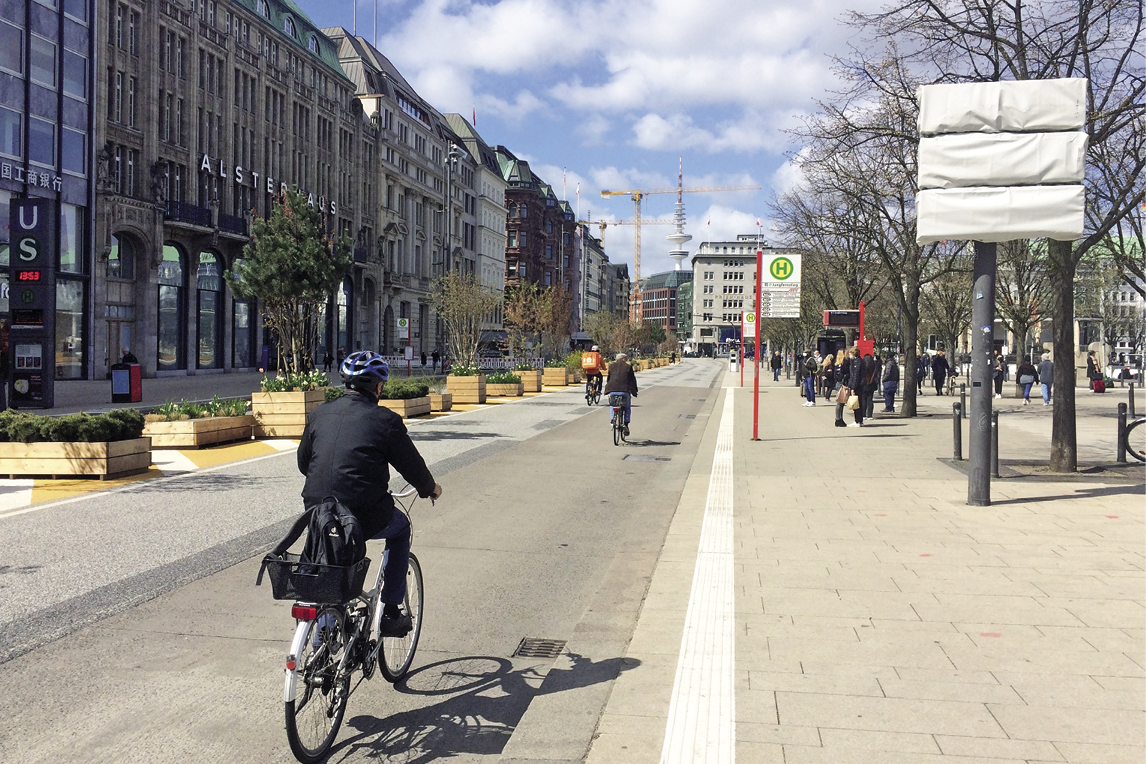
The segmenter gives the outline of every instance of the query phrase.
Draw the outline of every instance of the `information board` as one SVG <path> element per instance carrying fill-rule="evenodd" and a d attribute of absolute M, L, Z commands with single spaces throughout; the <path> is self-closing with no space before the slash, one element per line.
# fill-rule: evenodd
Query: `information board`
<path fill-rule="evenodd" d="M 774 254 L 763 254 L 761 281 L 761 318 L 800 318 L 801 283 L 801 255 L 792 253 Z"/>
<path fill-rule="evenodd" d="M 55 272 L 57 249 L 56 204 L 50 199 L 25 197 L 12 199 L 10 203 L 10 230 L 9 301 L 12 320 L 9 338 L 9 399 L 13 408 L 51 408 L 54 404 L 54 374 Z"/>

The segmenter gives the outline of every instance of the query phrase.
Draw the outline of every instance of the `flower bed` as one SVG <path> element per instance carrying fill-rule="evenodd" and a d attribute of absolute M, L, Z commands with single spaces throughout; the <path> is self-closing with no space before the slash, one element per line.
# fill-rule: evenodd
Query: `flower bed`
<path fill-rule="evenodd" d="M 484 404 L 486 400 L 486 379 L 485 375 L 478 373 L 475 367 L 463 367 L 459 365 L 454 367 L 453 371 L 447 378 L 447 390 L 452 394 L 454 403 L 465 404 Z"/>
<path fill-rule="evenodd" d="M 116 477 L 146 471 L 151 463 L 151 440 L 141 436 L 144 423 L 142 414 L 132 409 L 120 409 L 101 415 L 78 414 L 54 417 L 7 411 L 0 414 L 0 444 L 0 473 L 10 477 L 39 475 Z"/>
<path fill-rule="evenodd" d="M 229 442 L 252 439 L 254 416 L 246 414 L 248 403 L 244 400 L 221 401 L 216 395 L 212 401 L 204 404 L 194 404 L 183 401 L 178 404 L 169 401 L 145 416 L 144 435 L 152 438 L 152 448 L 197 448 Z"/>

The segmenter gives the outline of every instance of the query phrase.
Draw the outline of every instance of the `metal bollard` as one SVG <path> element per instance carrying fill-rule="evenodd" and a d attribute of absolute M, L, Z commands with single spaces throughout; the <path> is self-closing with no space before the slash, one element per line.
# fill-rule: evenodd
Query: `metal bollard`
<path fill-rule="evenodd" d="M 1000 478 L 999 455 L 999 411 L 992 411 L 992 464 L 991 469 L 993 478 Z"/>
<path fill-rule="evenodd" d="M 1129 385 L 1129 395 L 1128 416 L 1131 418 L 1136 418 L 1134 391 L 1135 384 L 1132 381 Z"/>
<path fill-rule="evenodd" d="M 969 413 L 966 401 L 966 383 L 960 383 L 960 401 L 963 418 L 969 418 Z"/>
<path fill-rule="evenodd" d="M 1118 403 L 1118 430 L 1116 454 L 1116 462 L 1122 464 L 1126 463 L 1126 448 L 1125 439 L 1127 424 L 1127 403 Z"/>
<path fill-rule="evenodd" d="M 956 461 L 962 461 L 962 440 L 961 417 L 961 403 L 953 403 L 953 444 L 953 459 Z"/>

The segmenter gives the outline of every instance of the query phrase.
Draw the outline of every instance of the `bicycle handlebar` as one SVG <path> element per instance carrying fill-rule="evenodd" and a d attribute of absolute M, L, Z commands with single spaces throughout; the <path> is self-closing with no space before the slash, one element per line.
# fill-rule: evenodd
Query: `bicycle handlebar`
<path fill-rule="evenodd" d="M 406 498 L 416 494 L 417 492 L 416 488 L 411 486 L 406 490 L 398 493 L 390 492 L 392 497 L 399 498 Z"/>

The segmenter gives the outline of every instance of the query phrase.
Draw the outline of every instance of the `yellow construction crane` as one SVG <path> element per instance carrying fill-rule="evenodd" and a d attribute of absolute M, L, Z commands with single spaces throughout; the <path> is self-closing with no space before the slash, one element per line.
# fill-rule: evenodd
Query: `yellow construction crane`
<path fill-rule="evenodd" d="M 641 203 L 645 196 L 661 194 L 678 194 L 678 202 L 682 201 L 681 196 L 685 193 L 710 193 L 741 190 L 759 190 L 761 186 L 734 186 L 694 187 L 684 188 L 678 175 L 678 188 L 611 190 L 603 190 L 599 193 L 605 198 L 627 195 L 634 201 L 634 219 L 630 222 L 634 227 L 634 272 L 632 283 L 634 292 L 635 310 L 631 311 L 637 320 L 641 319 L 642 309 L 639 284 L 640 280 L 641 229 L 642 224 L 651 224 L 651 221 L 641 221 Z"/>
<path fill-rule="evenodd" d="M 645 220 L 638 222 L 634 220 L 622 220 L 576 221 L 580 224 L 587 225 L 597 225 L 600 230 L 600 234 L 599 239 L 604 247 L 604 233 L 606 228 L 610 226 L 627 225 L 639 226 L 642 225 L 672 225 L 674 221 L 659 219 L 653 220 Z"/>

